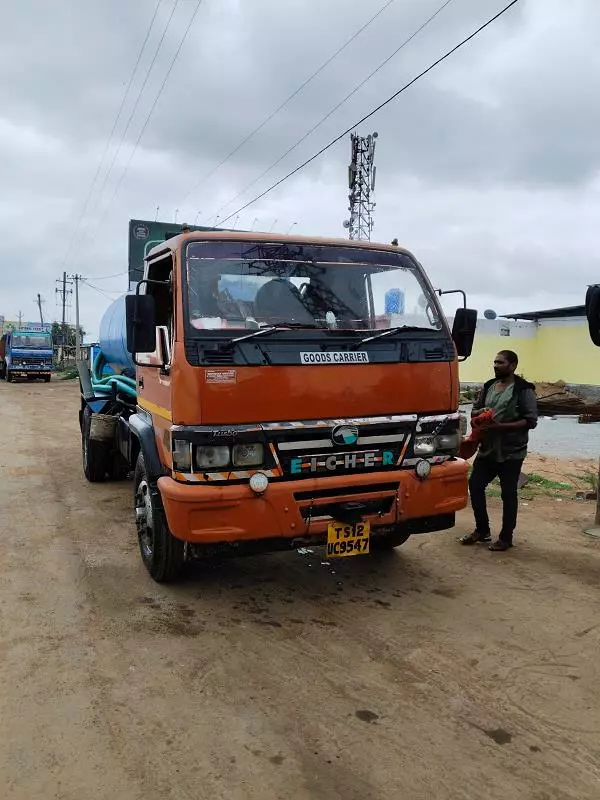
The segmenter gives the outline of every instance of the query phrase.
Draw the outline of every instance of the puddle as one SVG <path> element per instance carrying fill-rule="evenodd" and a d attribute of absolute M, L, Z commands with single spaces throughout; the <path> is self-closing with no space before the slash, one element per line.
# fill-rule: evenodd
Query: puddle
<path fill-rule="evenodd" d="M 537 428 L 530 432 L 529 445 L 530 452 L 543 455 L 567 458 L 597 458 L 600 450 L 600 423 L 582 424 L 578 423 L 576 416 L 553 418 L 543 417 L 539 419 Z M 466 411 L 469 420 L 471 405 L 461 406 L 461 410 Z"/>

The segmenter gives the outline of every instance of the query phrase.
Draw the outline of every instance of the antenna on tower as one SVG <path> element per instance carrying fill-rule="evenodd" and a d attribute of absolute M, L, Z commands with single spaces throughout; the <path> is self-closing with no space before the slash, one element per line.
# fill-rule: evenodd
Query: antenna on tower
<path fill-rule="evenodd" d="M 364 137 L 351 133 L 351 160 L 348 170 L 349 196 L 349 206 L 350 216 L 348 220 L 344 220 L 343 225 L 349 232 L 349 239 L 355 239 L 370 240 L 372 231 L 374 226 L 373 213 L 375 206 L 372 197 L 375 189 L 376 173 L 376 168 L 374 163 L 376 143 L 378 136 L 377 131 Z"/>

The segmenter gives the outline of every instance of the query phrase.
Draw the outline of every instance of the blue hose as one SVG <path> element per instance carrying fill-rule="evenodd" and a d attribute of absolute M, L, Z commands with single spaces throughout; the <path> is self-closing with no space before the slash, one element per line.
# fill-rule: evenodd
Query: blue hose
<path fill-rule="evenodd" d="M 112 393 L 113 384 L 120 391 L 133 399 L 137 399 L 137 392 L 135 379 L 129 377 L 124 375 L 102 375 L 102 370 L 106 362 L 102 352 L 98 351 L 93 363 L 91 373 L 91 378 L 92 386 L 96 395 Z"/>

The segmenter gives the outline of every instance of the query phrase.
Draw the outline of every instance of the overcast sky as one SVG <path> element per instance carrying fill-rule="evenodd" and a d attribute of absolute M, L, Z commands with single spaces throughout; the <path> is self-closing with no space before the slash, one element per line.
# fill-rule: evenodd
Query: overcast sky
<path fill-rule="evenodd" d="M 504 6 L 503 0 L 452 0 L 427 27 L 302 143 L 235 202 L 229 202 L 309 130 L 442 5 L 442 0 L 394 0 L 334 61 L 207 181 L 205 176 L 385 4 L 386 0 L 355 3 L 339 0 L 204 0 L 136 149 L 137 141 L 198 0 L 162 0 L 126 103 L 85 215 L 84 205 L 158 0 L 59 0 L 22 0 L 4 4 L 0 34 L 0 244 L 2 261 L 0 315 L 36 320 L 35 295 L 42 293 L 46 319 L 58 317 L 54 283 L 64 270 L 83 274 L 93 286 L 81 287 L 82 326 L 94 337 L 102 311 L 127 285 L 126 271 L 129 218 L 160 219 L 186 221 L 214 225 L 215 215 L 233 212 L 375 106 Z M 473 306 L 510 312 L 583 302 L 587 283 L 600 280 L 597 239 L 600 216 L 600 104 L 600 2 L 592 0 L 522 0 L 511 11 L 360 128 L 362 134 L 378 130 L 375 240 L 399 239 L 423 263 L 436 287 L 466 288 Z M 347 167 L 350 145 L 346 138 L 292 179 L 240 214 L 237 227 L 286 232 L 294 222 L 298 233 L 343 236 L 342 220 L 347 216 Z M 133 116 L 133 108 L 163 33 L 163 42 Z"/>

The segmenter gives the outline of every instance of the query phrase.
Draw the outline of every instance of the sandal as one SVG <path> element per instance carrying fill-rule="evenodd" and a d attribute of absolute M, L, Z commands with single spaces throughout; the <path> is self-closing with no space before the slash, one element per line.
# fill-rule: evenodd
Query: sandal
<path fill-rule="evenodd" d="M 513 547 L 512 542 L 508 542 L 498 539 L 489 546 L 489 551 L 499 551 L 503 552 Z"/>
<path fill-rule="evenodd" d="M 459 539 L 459 542 L 464 545 L 471 545 L 476 543 L 485 542 L 491 542 L 491 534 L 483 534 L 483 535 L 476 531 L 471 533 L 464 536 Z"/>

